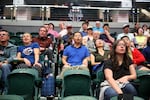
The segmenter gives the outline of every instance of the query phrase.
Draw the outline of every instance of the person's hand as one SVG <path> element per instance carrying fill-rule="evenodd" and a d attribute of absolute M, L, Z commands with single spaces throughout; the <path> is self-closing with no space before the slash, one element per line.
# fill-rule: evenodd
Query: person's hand
<path fill-rule="evenodd" d="M 26 65 L 31 66 L 31 65 L 30 61 L 26 58 L 23 58 L 24 61 Z"/>
<path fill-rule="evenodd" d="M 126 76 L 124 76 L 120 78 L 117 80 L 119 83 L 126 83 L 128 81 L 128 77 Z"/>
<path fill-rule="evenodd" d="M 104 32 L 107 36 L 108 35 L 110 34 L 108 30 L 104 30 Z"/>
<path fill-rule="evenodd" d="M 68 63 L 67 63 L 63 66 L 68 67 L 72 66 Z"/>
<path fill-rule="evenodd" d="M 41 64 L 37 62 L 36 64 L 36 62 L 32 65 L 35 66 L 42 67 L 42 65 Z"/>

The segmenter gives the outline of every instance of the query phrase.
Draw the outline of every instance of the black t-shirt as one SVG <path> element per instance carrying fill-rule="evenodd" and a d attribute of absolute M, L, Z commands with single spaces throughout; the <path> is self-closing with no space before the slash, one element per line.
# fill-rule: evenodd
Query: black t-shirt
<path fill-rule="evenodd" d="M 113 64 L 111 60 L 109 59 L 110 60 L 106 60 L 104 63 L 104 71 L 106 68 L 110 68 L 108 69 L 112 70 L 113 74 L 113 78 L 116 80 L 126 75 L 130 75 L 129 66 L 128 64 L 128 68 L 127 66 L 126 68 L 124 62 L 122 63 L 116 71 L 112 68 L 116 66 L 113 66 Z M 132 61 L 129 63 L 132 64 Z"/>

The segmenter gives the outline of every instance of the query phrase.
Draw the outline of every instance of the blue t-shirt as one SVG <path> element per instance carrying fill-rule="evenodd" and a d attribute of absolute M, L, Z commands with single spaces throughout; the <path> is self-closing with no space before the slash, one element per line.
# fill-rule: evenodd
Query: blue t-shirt
<path fill-rule="evenodd" d="M 72 45 L 67 46 L 64 50 L 63 55 L 63 56 L 67 56 L 67 61 L 70 65 L 71 63 L 71 66 L 81 65 L 83 60 L 90 55 L 88 50 L 87 47 L 83 46 L 83 45 L 78 48 L 77 48 Z"/>
<path fill-rule="evenodd" d="M 31 63 L 32 64 L 34 64 L 35 60 L 34 55 L 34 48 L 39 48 L 39 44 L 35 42 L 27 46 L 19 46 L 17 52 L 20 52 L 21 54 L 22 59 L 23 58 L 27 58 Z"/>
<path fill-rule="evenodd" d="M 100 31 L 98 32 L 103 33 L 104 31 L 104 29 L 102 27 L 98 28 L 99 27 L 95 27 L 94 26 L 93 31 Z"/>
<path fill-rule="evenodd" d="M 143 54 L 145 58 L 149 65 L 150 63 L 150 46 L 148 46 L 142 50 L 142 54 Z"/>

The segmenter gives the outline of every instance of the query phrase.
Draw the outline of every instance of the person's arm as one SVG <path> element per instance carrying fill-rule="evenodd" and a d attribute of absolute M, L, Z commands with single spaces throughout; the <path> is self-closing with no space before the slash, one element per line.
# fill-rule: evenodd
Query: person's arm
<path fill-rule="evenodd" d="M 116 81 L 113 77 L 113 73 L 112 70 L 111 70 L 108 68 L 107 67 L 104 71 L 105 77 L 108 82 L 113 89 L 119 94 L 123 94 L 122 90 L 120 89 Z"/>
<path fill-rule="evenodd" d="M 83 65 L 88 66 L 88 61 L 89 57 L 87 57 L 83 59 L 82 64 Z"/>
<path fill-rule="evenodd" d="M 66 66 L 70 66 L 70 65 L 67 61 L 67 56 L 62 56 L 62 63 Z"/>
<path fill-rule="evenodd" d="M 133 59 L 133 63 L 138 65 L 142 63 L 143 62 L 145 62 L 145 57 L 144 56 L 138 49 L 134 48 L 133 52 L 132 50 Z"/>
<path fill-rule="evenodd" d="M 9 51 L 9 58 L 6 59 L 6 62 L 9 63 L 14 60 L 15 56 L 16 58 L 17 50 L 17 46 L 13 46 L 15 47 L 11 47 Z"/>
<path fill-rule="evenodd" d="M 130 75 L 128 75 L 124 76 L 117 80 L 120 81 L 118 82 L 124 83 L 128 81 L 136 79 L 136 73 L 135 69 L 134 64 L 131 64 L 129 67 Z"/>
<path fill-rule="evenodd" d="M 105 33 L 109 40 L 113 43 L 115 40 L 110 34 L 107 30 L 104 30 Z"/>
<path fill-rule="evenodd" d="M 35 61 L 33 66 L 40 66 L 41 68 L 41 64 L 39 62 L 39 58 L 40 52 L 39 48 L 34 48 L 34 55 Z"/>
<path fill-rule="evenodd" d="M 101 62 L 95 62 L 95 56 L 92 54 L 90 54 L 91 65 L 94 66 L 98 64 L 101 64 Z"/>
<path fill-rule="evenodd" d="M 21 53 L 19 52 L 17 52 L 16 58 L 21 61 L 24 61 L 24 58 L 21 58 Z"/>
<path fill-rule="evenodd" d="M 26 65 L 31 66 L 31 62 L 26 58 L 22 58 L 21 56 L 21 52 L 17 52 L 17 56 L 16 56 L 18 60 L 19 60 L 25 63 Z"/>

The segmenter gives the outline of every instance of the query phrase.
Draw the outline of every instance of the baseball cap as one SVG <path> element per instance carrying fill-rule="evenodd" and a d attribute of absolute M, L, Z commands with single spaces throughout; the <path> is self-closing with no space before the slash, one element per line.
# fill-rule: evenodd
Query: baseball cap
<path fill-rule="evenodd" d="M 124 29 L 125 28 L 131 26 L 128 24 L 124 24 L 122 28 Z"/>
<path fill-rule="evenodd" d="M 72 26 L 73 25 L 69 24 L 67 25 L 67 29 L 70 28 L 72 28 Z"/>
<path fill-rule="evenodd" d="M 88 26 L 87 30 L 93 30 L 93 27 L 92 26 Z"/>

